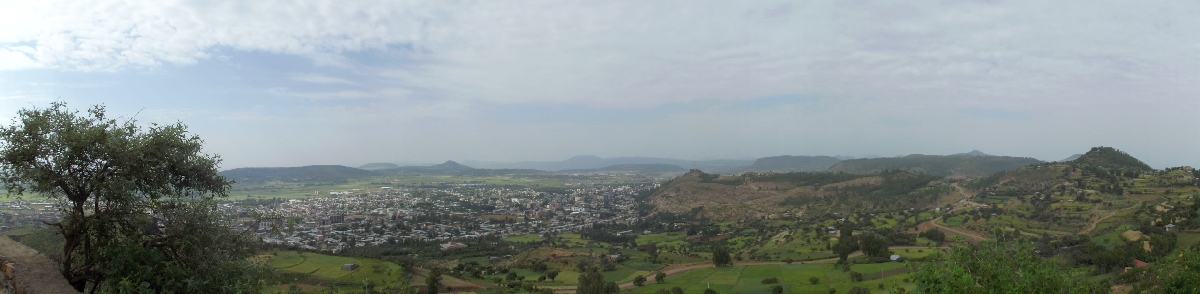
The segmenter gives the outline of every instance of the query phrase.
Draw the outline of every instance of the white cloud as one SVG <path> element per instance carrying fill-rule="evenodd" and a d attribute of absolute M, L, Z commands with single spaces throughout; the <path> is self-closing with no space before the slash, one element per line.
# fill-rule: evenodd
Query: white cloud
<path fill-rule="evenodd" d="M 346 79 L 317 74 L 307 73 L 305 74 L 296 74 L 292 76 L 292 80 L 309 83 L 318 84 L 330 84 L 353 85 L 359 84 Z"/>
<path fill-rule="evenodd" d="M 12 48 L 16 50 L 4 49 L 0 49 L 0 71 L 13 70 L 19 70 L 39 68 L 41 65 L 31 59 L 30 57 L 20 50 L 24 48 Z"/>
<path fill-rule="evenodd" d="M 422 146 L 405 141 L 397 144 L 443 157 L 459 152 L 490 152 L 492 158 L 523 152 L 530 160 L 554 150 L 565 157 L 595 145 L 610 150 L 610 155 L 669 155 L 675 152 L 699 152 L 688 156 L 720 156 L 744 147 L 748 156 L 769 155 L 807 144 L 782 137 L 803 133 L 836 147 L 809 154 L 832 154 L 861 145 L 864 141 L 842 141 L 844 131 L 873 136 L 872 144 L 917 152 L 939 146 L 966 150 L 984 148 L 973 144 L 1016 142 L 1010 151 L 1051 141 L 1072 150 L 1124 142 L 1166 141 L 1165 134 L 1187 133 L 1190 125 L 1157 121 L 1190 117 L 1200 110 L 1200 26 L 1200 4 L 1173 2 L 1077 1 L 889 2 L 821 1 L 529 1 L 518 3 L 494 1 L 164 1 L 52 0 L 4 2 L 0 11 L 0 71 L 29 70 L 138 72 L 230 59 L 247 67 L 245 75 L 276 74 L 280 77 L 236 78 L 255 88 L 244 92 L 268 109 L 216 109 L 222 120 L 262 122 L 261 131 L 296 137 L 295 121 L 307 121 L 300 143 L 325 137 L 356 139 L 363 125 L 382 126 L 387 134 L 400 121 L 417 126 L 400 137 L 454 141 L 456 149 Z M 534 105 L 551 109 L 560 106 L 631 112 L 722 105 L 779 95 L 818 97 L 825 101 L 822 112 L 793 113 L 787 108 L 748 112 L 715 108 L 658 121 L 618 124 L 539 121 L 534 127 L 474 118 L 490 109 Z M 238 51 L 307 57 L 315 67 L 262 69 L 230 52 Z M 512 143 L 510 149 L 479 151 L 473 137 Z M 675 144 L 641 145 L 656 140 L 716 147 L 709 151 L 677 151 Z M 1138 138 L 1091 129 L 1096 125 L 1140 134 Z M 619 143 L 627 153 L 603 144 L 620 135 L 632 138 Z M 1194 146 L 1197 140 L 1186 136 L 1168 142 L 1173 146 Z M 1062 134 L 1096 135 L 1073 141 Z M 673 131 L 707 124 L 710 130 Z M 549 147 L 517 143 L 544 140 Z M 1022 118 L 1033 122 L 1002 121 L 995 118 Z M 862 153 L 889 153 L 861 148 Z M 247 138 L 268 138 L 252 132 Z M 195 83 L 220 83 L 220 78 Z"/>
<path fill-rule="evenodd" d="M 1168 3 L 1025 1 L 952 4 L 758 1 L 742 2 L 588 2 L 534 1 L 517 4 L 489 1 L 448 2 L 412 1 L 162 1 L 135 2 L 97 1 L 26 1 L 0 18 L 21 20 L 22 29 L 0 29 L 0 55 L 7 70 L 43 67 L 88 71 L 109 71 L 174 64 L 188 65 L 209 58 L 214 47 L 307 56 L 317 64 L 369 68 L 394 78 L 376 82 L 419 88 L 444 98 L 498 104 L 566 104 L 608 108 L 637 108 L 701 100 L 735 100 L 783 94 L 809 94 L 948 102 L 966 97 L 989 98 L 975 104 L 1014 102 L 1050 108 L 1064 100 L 1045 100 L 1028 93 L 1084 99 L 1130 99 L 1111 95 L 1113 89 L 1148 89 L 1172 82 L 1195 82 L 1200 74 L 1186 69 L 1200 67 L 1194 31 L 1200 28 L 1196 5 Z M 399 66 L 357 64 L 344 57 L 349 52 L 378 53 L 411 61 Z M 317 74 L 293 77 L 308 83 L 354 85 L 344 78 Z M 1169 95 L 1164 98 L 1194 97 L 1195 89 Z M 356 96 L 351 91 L 327 96 Z"/>

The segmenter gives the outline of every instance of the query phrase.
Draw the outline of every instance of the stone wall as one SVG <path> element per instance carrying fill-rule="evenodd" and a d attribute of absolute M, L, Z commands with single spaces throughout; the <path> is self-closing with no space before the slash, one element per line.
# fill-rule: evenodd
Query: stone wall
<path fill-rule="evenodd" d="M 3 274 L 0 278 L 0 293 L 32 294 L 51 293 L 77 293 L 62 276 L 56 263 L 32 249 L 5 236 L 0 236 L 0 270 Z"/>

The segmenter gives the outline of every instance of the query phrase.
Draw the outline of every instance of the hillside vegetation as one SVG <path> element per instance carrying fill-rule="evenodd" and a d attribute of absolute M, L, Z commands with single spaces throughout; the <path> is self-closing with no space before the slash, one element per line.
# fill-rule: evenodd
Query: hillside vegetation
<path fill-rule="evenodd" d="M 915 154 L 897 158 L 880 158 L 845 160 L 829 168 L 830 172 L 842 172 L 856 174 L 872 174 L 887 170 L 897 169 L 939 176 L 984 177 L 1003 171 L 1010 171 L 1031 164 L 1040 163 L 1041 161 L 1033 158 L 997 156 L 952 155 L 946 156 Z"/>
<path fill-rule="evenodd" d="M 661 211 L 680 213 L 702 210 L 706 216 L 723 220 L 752 219 L 796 214 L 805 209 L 818 208 L 823 211 L 882 210 L 886 209 L 927 207 L 935 203 L 940 196 L 951 193 L 949 186 L 938 182 L 940 177 L 897 170 L 886 171 L 872 175 L 861 175 L 841 173 L 746 173 L 736 176 L 722 176 L 694 170 L 665 184 L 649 198 L 649 203 Z"/>

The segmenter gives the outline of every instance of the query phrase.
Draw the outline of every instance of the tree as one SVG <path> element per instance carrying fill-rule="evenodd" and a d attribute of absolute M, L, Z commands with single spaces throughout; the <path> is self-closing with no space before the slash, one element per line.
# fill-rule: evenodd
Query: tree
<path fill-rule="evenodd" d="M 426 288 L 426 293 L 432 294 L 437 293 L 441 286 L 442 274 L 440 268 L 431 268 L 427 277 L 425 280 Z"/>
<path fill-rule="evenodd" d="M 684 294 L 684 293 L 681 287 L 675 286 L 677 287 L 672 287 L 671 292 L 671 294 Z"/>
<path fill-rule="evenodd" d="M 576 293 L 579 294 L 613 294 L 619 292 L 619 288 L 614 282 L 605 282 L 602 275 L 594 270 L 591 270 L 579 275 Z"/>
<path fill-rule="evenodd" d="M 848 273 L 852 281 L 857 282 L 861 282 L 863 279 L 863 274 L 862 274 L 858 272 L 852 271 Z"/>
<path fill-rule="evenodd" d="M 407 272 L 411 270 L 410 268 L 406 266 L 402 270 L 397 280 L 397 284 L 389 288 L 392 288 L 386 292 L 388 293 L 411 294 L 416 294 L 419 292 L 411 286 L 411 276 Z"/>
<path fill-rule="evenodd" d="M 706 288 L 703 292 L 705 294 L 718 294 L 720 293 L 715 290 L 710 288 Z"/>
<path fill-rule="evenodd" d="M 731 265 L 732 263 L 728 249 L 722 246 L 715 246 L 713 249 L 713 259 L 712 259 L 714 266 L 718 266 L 716 267 Z"/>
<path fill-rule="evenodd" d="M 548 270 L 545 274 L 550 280 L 554 281 L 558 275 L 559 274 L 559 270 L 555 269 L 550 269 L 552 270 Z"/>
<path fill-rule="evenodd" d="M 783 287 L 780 285 L 776 285 L 771 288 L 771 293 L 774 294 L 782 294 L 783 292 Z"/>
<path fill-rule="evenodd" d="M 660 284 L 664 282 L 667 275 L 665 272 L 660 272 L 662 271 L 655 273 L 655 281 Z"/>
<path fill-rule="evenodd" d="M 659 254 L 659 250 L 656 243 L 651 243 L 647 245 L 647 253 L 649 254 L 650 258 L 653 263 L 657 263 L 660 261 L 658 260 Z"/>
<path fill-rule="evenodd" d="M 368 279 L 364 279 L 362 285 L 364 293 L 369 294 L 374 292 L 375 284 L 372 280 Z"/>
<path fill-rule="evenodd" d="M 203 140 L 188 133 L 184 124 L 138 126 L 133 119 L 118 120 L 107 117 L 103 106 L 94 106 L 83 113 L 69 110 L 64 102 L 53 102 L 49 108 L 20 110 L 12 125 L 0 127 L 0 178 L 10 196 L 31 193 L 63 203 L 60 222 L 48 223 L 64 238 L 60 272 L 76 290 L 83 291 L 90 285 L 93 292 L 103 288 L 117 289 L 117 282 L 135 285 L 148 285 L 153 292 L 183 292 L 187 289 L 198 292 L 260 292 L 259 276 L 265 270 L 245 260 L 253 254 L 253 241 L 222 226 L 225 216 L 217 211 L 213 199 L 227 196 L 231 183 L 217 173 L 218 156 L 201 153 Z"/>
<path fill-rule="evenodd" d="M 644 286 L 644 284 L 647 280 L 647 278 L 642 275 L 637 275 L 633 280 L 633 284 L 636 286 L 641 287 L 639 286 Z"/>

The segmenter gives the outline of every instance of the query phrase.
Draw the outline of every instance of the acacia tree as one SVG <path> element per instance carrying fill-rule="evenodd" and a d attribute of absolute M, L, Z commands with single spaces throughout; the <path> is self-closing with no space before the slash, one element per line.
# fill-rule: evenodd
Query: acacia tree
<path fill-rule="evenodd" d="M 713 257 L 712 261 L 714 265 L 718 267 L 723 266 L 731 265 L 732 263 L 728 249 L 722 246 L 715 246 L 713 249 Z"/>
<path fill-rule="evenodd" d="M 50 224 L 64 239 L 61 260 L 61 273 L 76 290 L 84 291 L 90 284 L 93 292 L 106 285 L 140 290 L 179 292 L 170 287 L 199 291 L 212 290 L 256 290 L 256 279 L 239 275 L 247 264 L 236 264 L 253 252 L 247 241 L 221 225 L 212 198 L 226 196 L 231 183 L 217 173 L 219 157 L 202 153 L 202 139 L 188 133 L 184 124 L 138 126 L 132 118 L 121 121 L 106 116 L 104 106 L 94 106 L 83 113 L 69 110 L 64 102 L 54 102 L 49 108 L 20 110 L 12 125 L 0 127 L 0 178 L 10 197 L 29 194 L 47 197 L 59 203 L 62 219 Z"/>

